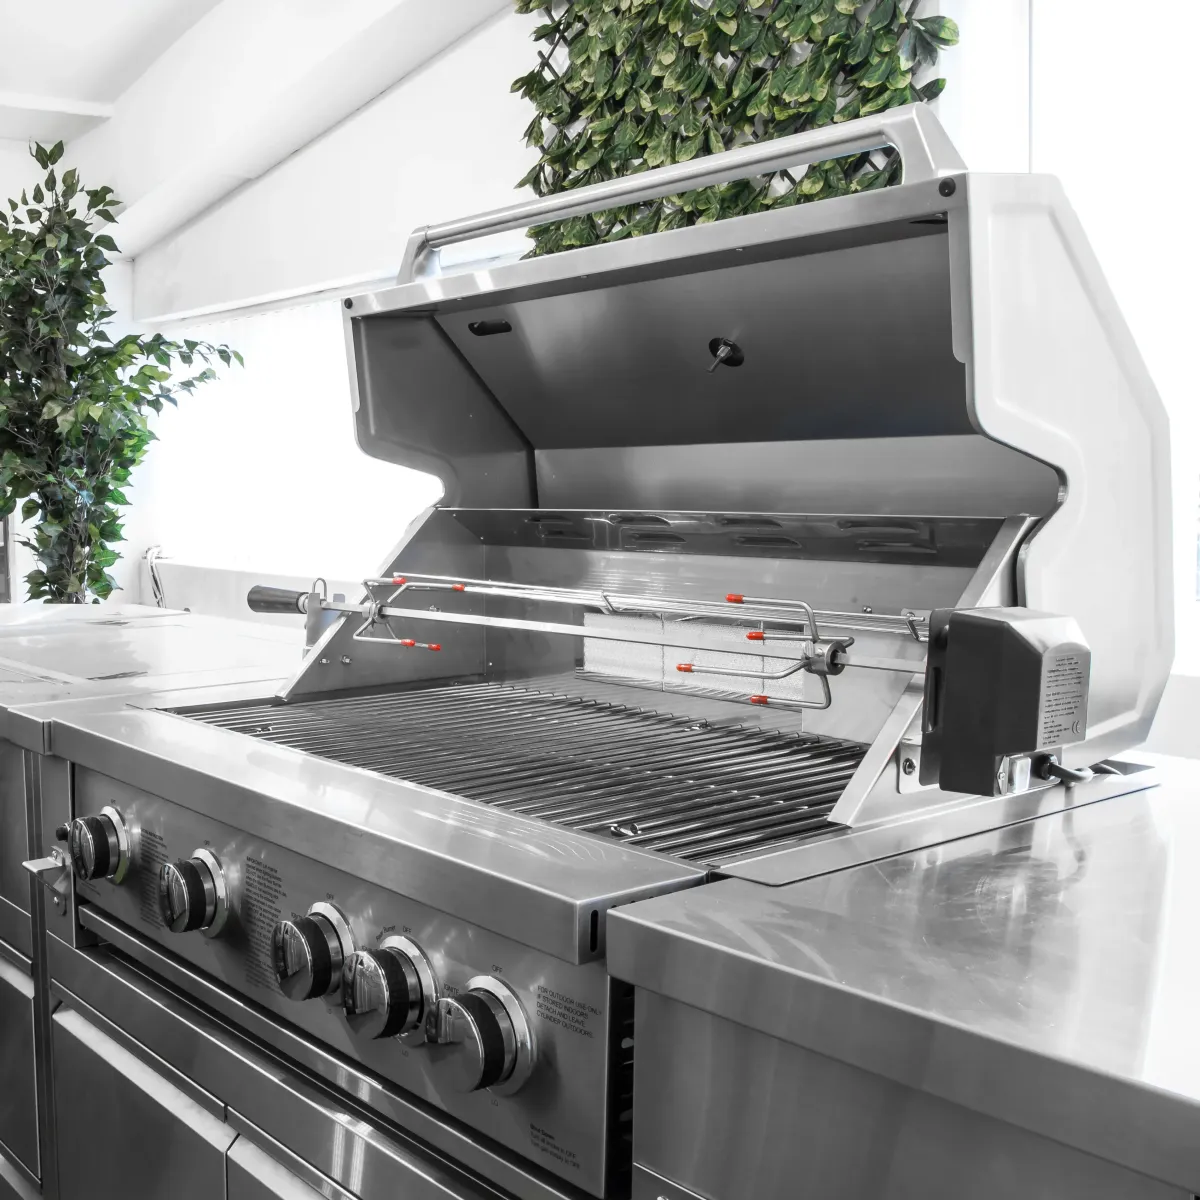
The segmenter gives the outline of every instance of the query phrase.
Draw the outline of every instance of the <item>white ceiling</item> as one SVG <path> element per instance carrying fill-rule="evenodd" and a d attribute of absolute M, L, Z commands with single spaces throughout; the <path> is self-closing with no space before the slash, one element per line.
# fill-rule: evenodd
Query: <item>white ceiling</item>
<path fill-rule="evenodd" d="M 0 27 L 4 32 L 4 55 L 0 67 L 0 138 L 36 139 L 44 142 L 75 137 L 106 119 L 114 102 L 164 51 L 221 0 L 61 0 L 32 4 L 25 0 L 0 0 Z"/>

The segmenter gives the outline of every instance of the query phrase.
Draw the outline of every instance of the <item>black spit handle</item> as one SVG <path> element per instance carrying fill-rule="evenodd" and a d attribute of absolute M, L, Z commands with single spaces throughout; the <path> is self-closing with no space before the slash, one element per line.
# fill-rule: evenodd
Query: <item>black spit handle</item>
<path fill-rule="evenodd" d="M 308 592 L 268 586 L 256 585 L 251 588 L 247 595 L 247 604 L 252 611 L 262 613 L 304 613 Z"/>

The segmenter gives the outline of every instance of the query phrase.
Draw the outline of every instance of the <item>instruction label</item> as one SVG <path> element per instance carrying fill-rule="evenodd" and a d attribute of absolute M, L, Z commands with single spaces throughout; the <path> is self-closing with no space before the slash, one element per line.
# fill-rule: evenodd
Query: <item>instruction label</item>
<path fill-rule="evenodd" d="M 1090 654 L 1072 652 L 1046 658 L 1043 665 L 1041 717 L 1038 742 L 1039 747 L 1048 747 L 1080 741 L 1086 732 L 1087 685 L 1090 666 Z"/>
<path fill-rule="evenodd" d="M 537 991 L 536 1014 L 541 1019 L 579 1036 L 593 1039 L 595 1019 L 601 1016 L 601 1010 L 589 1004 L 548 988 L 540 984 Z"/>
<path fill-rule="evenodd" d="M 281 900 L 286 897 L 281 877 L 276 868 L 260 859 L 248 858 L 245 863 L 240 914 L 251 952 L 246 972 L 247 982 L 272 991 L 279 991 L 273 967 L 272 935 L 275 926 L 282 918 Z"/>
<path fill-rule="evenodd" d="M 561 1145 L 552 1133 L 531 1122 L 530 1129 L 530 1139 L 533 1146 L 539 1153 L 553 1159 L 561 1165 L 571 1167 L 578 1170 L 580 1166 L 577 1154 Z"/>
<path fill-rule="evenodd" d="M 140 860 L 138 874 L 141 881 L 140 894 L 140 917 L 152 927 L 163 927 L 159 898 L 159 876 L 161 867 L 169 860 L 165 840 L 157 831 L 143 827 L 140 832 L 139 854 Z"/>

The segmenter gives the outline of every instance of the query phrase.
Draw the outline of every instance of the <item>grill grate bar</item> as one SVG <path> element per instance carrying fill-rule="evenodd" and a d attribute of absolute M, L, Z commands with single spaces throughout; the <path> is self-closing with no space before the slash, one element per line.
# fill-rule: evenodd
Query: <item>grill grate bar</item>
<path fill-rule="evenodd" d="M 187 717 L 345 764 L 432 788 L 714 867 L 726 856 L 737 855 L 819 832 L 866 750 L 860 744 L 804 733 L 773 730 L 750 724 L 716 722 L 635 704 L 536 685 L 476 683 L 440 685 L 391 693 L 187 710 Z"/>

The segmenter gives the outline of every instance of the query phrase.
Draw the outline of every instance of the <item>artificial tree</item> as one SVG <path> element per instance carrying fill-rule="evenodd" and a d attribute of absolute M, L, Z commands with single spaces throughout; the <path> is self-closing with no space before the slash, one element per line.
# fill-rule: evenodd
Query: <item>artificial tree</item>
<path fill-rule="evenodd" d="M 519 12 L 545 11 L 546 20 L 532 32 L 541 47 L 538 66 L 512 84 L 538 109 L 526 132 L 527 142 L 541 150 L 539 161 L 519 183 L 545 195 L 726 149 L 751 139 L 777 137 L 936 97 L 946 84 L 941 77 L 919 81 L 917 75 L 936 64 L 940 49 L 956 44 L 959 30 L 948 17 L 918 15 L 922 0 L 514 0 Z M 532 255 L 887 186 L 899 179 L 899 160 L 884 152 L 816 163 L 798 177 L 787 171 L 534 227 Z"/>
<path fill-rule="evenodd" d="M 31 523 L 32 536 L 20 539 L 32 551 L 39 566 L 27 576 L 30 599 L 75 603 L 107 597 L 116 585 L 107 570 L 121 557 L 113 545 L 122 540 L 121 507 L 129 503 L 122 489 L 155 438 L 147 417 L 216 375 L 212 363 L 242 362 L 239 354 L 225 346 L 131 334 L 113 340 L 106 331 L 115 314 L 107 304 L 103 273 L 118 245 L 102 228 L 115 220 L 116 197 L 110 187 L 83 189 L 74 170 L 55 171 L 64 149 L 61 142 L 50 148 L 35 143 L 30 152 L 45 173 L 44 181 L 0 211 L 0 516 L 10 516 L 21 503 L 21 519 Z M 174 365 L 200 370 L 173 378 Z"/>

